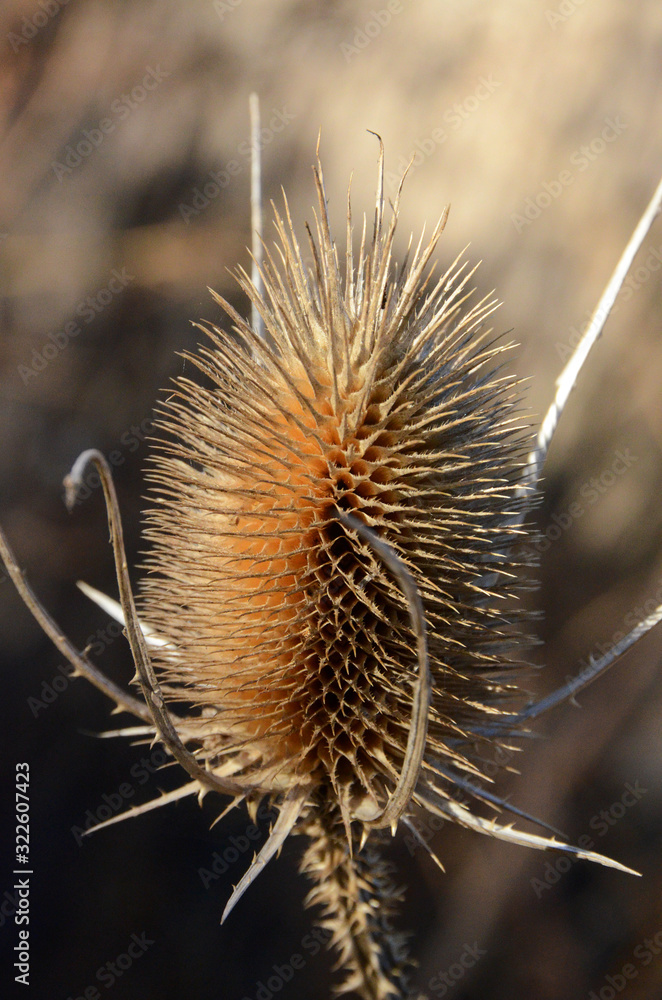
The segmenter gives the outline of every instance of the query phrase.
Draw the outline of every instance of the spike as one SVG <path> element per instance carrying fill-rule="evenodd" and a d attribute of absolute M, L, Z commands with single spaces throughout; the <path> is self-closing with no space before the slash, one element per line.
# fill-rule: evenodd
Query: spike
<path fill-rule="evenodd" d="M 477 832 L 511 843 L 542 850 L 553 850 L 573 854 L 581 859 L 591 861 L 630 874 L 641 876 L 639 872 L 598 853 L 562 842 L 517 830 L 510 826 L 502 826 L 493 821 L 489 821 L 475 815 L 458 803 L 450 800 L 441 800 L 434 802 L 429 798 L 421 797 L 426 807 L 438 815 L 449 818 Z"/>
<path fill-rule="evenodd" d="M 120 604 L 116 601 L 83 581 L 77 581 L 76 585 L 86 596 L 115 620 L 124 626 L 125 622 L 124 615 Z M 149 646 L 156 647 L 173 648 L 168 641 L 155 634 L 153 629 L 141 622 L 141 628 L 146 641 Z M 137 675 L 134 680 L 139 681 Z"/>
<path fill-rule="evenodd" d="M 198 788 L 198 782 L 194 781 L 186 784 L 168 793 L 163 793 L 157 798 L 140 805 L 131 808 L 109 819 L 96 824 L 83 832 L 84 837 L 104 828 L 127 820 L 172 803 L 195 793 Z"/>
<path fill-rule="evenodd" d="M 281 807 L 280 812 L 267 841 L 253 860 L 250 867 L 235 888 L 224 910 L 221 921 L 223 923 L 240 898 L 264 868 L 268 862 L 281 847 L 287 837 L 292 830 L 303 809 L 306 798 L 306 792 L 295 786 L 286 796 Z"/>

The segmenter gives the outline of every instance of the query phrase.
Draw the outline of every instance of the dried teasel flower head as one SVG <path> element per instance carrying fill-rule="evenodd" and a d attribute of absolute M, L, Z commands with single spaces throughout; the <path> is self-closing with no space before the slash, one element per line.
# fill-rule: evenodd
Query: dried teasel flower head
<path fill-rule="evenodd" d="M 196 746 L 196 758 L 251 806 L 266 794 L 284 807 L 258 863 L 238 885 L 229 908 L 292 829 L 310 830 L 321 814 L 338 851 L 336 826 L 344 827 L 345 850 L 353 851 L 374 827 L 396 826 L 417 804 L 491 835 L 543 847 L 555 843 L 480 819 L 459 800 L 458 792 L 496 801 L 469 779 L 481 780 L 480 758 L 494 760 L 496 743 L 512 734 L 516 671 L 525 642 L 514 587 L 524 505 L 532 501 L 522 483 L 526 467 L 519 386 L 499 370 L 506 347 L 485 325 L 496 304 L 490 296 L 471 306 L 468 284 L 473 273 L 456 261 L 437 279 L 428 265 L 447 221 L 445 212 L 426 244 L 423 236 L 399 268 L 392 257 L 401 190 L 385 220 L 382 154 L 372 235 L 364 221 L 357 258 L 349 199 L 344 264 L 331 237 L 321 165 L 314 167 L 319 202 L 314 234 L 308 229 L 310 268 L 295 237 L 286 200 L 284 215 L 274 207 L 278 243 L 265 251 L 259 283 L 240 270 L 237 277 L 261 322 L 258 331 L 215 294 L 234 324 L 233 333 L 202 325 L 208 343 L 187 358 L 207 377 L 207 386 L 180 377 L 161 414 L 164 437 L 152 456 L 151 479 L 157 493 L 145 533 L 151 544 L 140 604 L 141 619 L 162 638 L 153 655 L 166 699 L 192 705 L 180 727 L 182 738 Z"/>
<path fill-rule="evenodd" d="M 158 496 L 148 516 L 149 553 L 139 615 L 164 641 L 152 654 L 165 698 L 192 705 L 181 727 L 211 771 L 232 781 L 235 794 L 253 803 L 266 794 L 286 799 L 281 834 L 295 826 L 314 840 L 304 864 L 327 887 L 312 894 L 326 909 L 342 950 L 344 938 L 329 874 L 356 845 L 351 825 L 394 826 L 414 801 L 441 810 L 454 800 L 454 773 L 480 776 L 474 750 L 514 689 L 505 679 L 521 649 L 520 615 L 512 606 L 514 549 L 519 539 L 518 492 L 524 462 L 518 386 L 497 370 L 506 346 L 493 338 L 485 322 L 497 304 L 489 297 L 469 306 L 467 267 L 455 262 L 437 279 L 428 266 L 446 221 L 446 212 L 426 243 L 422 239 L 401 268 L 392 260 L 400 194 L 385 221 L 382 162 L 371 239 L 364 225 L 356 261 L 349 204 L 344 267 L 330 233 L 320 162 L 315 169 L 319 204 L 314 237 L 309 231 L 310 270 L 295 237 L 286 201 L 284 217 L 276 209 L 277 250 L 264 249 L 263 290 L 241 271 L 238 281 L 262 317 L 263 337 L 217 295 L 234 324 L 234 332 L 203 326 L 209 340 L 190 359 L 207 378 L 206 387 L 182 377 L 161 412 L 160 427 L 165 436 L 152 455 L 151 478 Z M 365 979 L 365 969 L 353 969 L 354 989 Z M 320 828 L 331 838 L 320 851 Z"/>
<path fill-rule="evenodd" d="M 346 825 L 381 818 L 406 764 L 417 690 L 425 687 L 408 597 L 377 546 L 386 541 L 421 593 L 427 627 L 430 692 L 418 702 L 430 702 L 421 797 L 446 797 L 445 768 L 476 772 L 469 751 L 511 690 L 502 678 L 521 644 L 517 615 L 504 609 L 512 589 L 514 548 L 518 540 L 516 490 L 523 466 L 516 384 L 495 370 L 505 349 L 484 326 L 496 303 L 490 298 L 467 306 L 469 273 L 456 262 L 435 281 L 427 268 L 447 216 L 399 270 L 392 259 L 398 200 L 387 225 L 380 182 L 371 241 L 364 234 L 355 263 L 349 214 L 344 269 L 330 235 L 321 168 L 316 168 L 319 205 L 315 238 L 310 235 L 311 272 L 307 270 L 286 209 L 275 217 L 279 243 L 275 253 L 266 251 L 262 293 L 242 271 L 238 280 L 261 314 L 266 335 L 263 340 L 225 301 L 215 296 L 234 321 L 234 335 L 211 326 L 208 345 L 188 357 L 209 379 L 206 388 L 181 377 L 159 423 L 171 440 L 160 444 L 151 460 L 158 501 L 148 515 L 149 575 L 143 586 L 140 615 L 168 642 L 153 654 L 168 698 L 191 701 L 197 711 L 186 719 L 187 736 L 198 741 L 208 764 L 244 787 L 248 795 L 300 789 L 308 801 L 336 805 Z"/>

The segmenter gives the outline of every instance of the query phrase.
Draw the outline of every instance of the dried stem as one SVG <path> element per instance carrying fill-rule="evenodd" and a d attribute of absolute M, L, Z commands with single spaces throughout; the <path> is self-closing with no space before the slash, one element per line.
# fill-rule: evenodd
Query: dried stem
<path fill-rule="evenodd" d="M 417 783 L 426 746 L 428 718 L 432 689 L 427 646 L 425 618 L 421 596 L 413 578 L 393 549 L 379 538 L 376 533 L 354 517 L 350 518 L 338 509 L 338 516 L 342 524 L 358 533 L 380 557 L 398 580 L 407 600 L 417 644 L 418 664 L 418 675 L 414 689 L 411 718 L 404 762 L 394 791 L 381 813 L 364 825 L 373 828 L 391 827 L 394 833 L 399 819 L 409 803 Z"/>
<path fill-rule="evenodd" d="M 369 846 L 351 856 L 338 811 L 313 810 L 298 826 L 296 832 L 306 834 L 311 839 L 302 859 L 301 871 L 316 883 L 306 899 L 307 904 L 322 907 L 322 917 L 317 924 L 330 934 L 329 945 L 337 948 L 339 955 L 337 966 L 345 971 L 345 979 L 339 992 L 355 992 L 364 1000 L 398 1000 L 409 995 L 407 977 L 412 963 L 407 959 L 406 936 L 394 930 L 393 923 L 404 891 L 392 882 L 390 867 L 376 851 L 372 839 Z"/>
<path fill-rule="evenodd" d="M 120 513 L 110 467 L 102 453 L 94 449 L 89 449 L 80 455 L 69 474 L 65 479 L 66 501 L 70 510 L 75 500 L 76 494 L 81 485 L 83 472 L 89 463 L 93 463 L 99 474 L 105 498 L 121 603 L 128 637 L 137 673 L 149 711 L 159 737 L 172 755 L 193 779 L 198 781 L 202 789 L 214 790 L 223 794 L 245 795 L 248 790 L 244 783 L 234 782 L 229 778 L 220 779 L 210 771 L 202 767 L 194 756 L 182 743 L 166 706 L 149 654 L 138 618 L 129 577 Z"/>
<path fill-rule="evenodd" d="M 605 655 L 594 661 L 591 656 L 589 665 L 575 677 L 542 699 L 529 705 L 515 717 L 518 724 L 526 722 L 537 717 L 576 695 L 600 676 L 614 663 L 636 642 L 645 635 L 662 620 L 662 605 L 660 605 L 627 635 L 612 647 Z"/>
<path fill-rule="evenodd" d="M 84 677 L 117 704 L 117 711 L 126 711 L 150 723 L 153 721 L 151 714 L 145 705 L 124 691 L 102 673 L 87 657 L 84 653 L 79 651 L 65 635 L 46 610 L 29 586 L 17 563 L 3 531 L 0 527 L 0 554 L 9 575 L 22 599 L 44 632 L 73 667 L 76 674 Z"/>
<path fill-rule="evenodd" d="M 531 500 L 536 493 L 543 467 L 562 412 L 584 364 L 601 333 L 634 259 L 662 206 L 662 179 L 637 225 L 593 313 L 587 328 L 558 379 L 556 394 L 540 426 L 535 447 L 529 455 L 521 484 L 518 491 L 524 502 L 517 518 L 518 523 L 522 523 Z M 529 705 L 517 715 L 502 718 L 500 724 L 520 725 L 540 715 L 574 696 L 600 676 L 632 645 L 662 619 L 662 604 L 609 651 L 605 656 L 594 662 L 569 682 L 539 701 Z"/>
<path fill-rule="evenodd" d="M 529 455 L 520 490 L 522 496 L 531 499 L 537 488 L 542 470 L 561 415 L 579 374 L 592 348 L 601 334 L 613 306 L 634 259 L 662 206 L 662 179 L 636 227 L 591 317 L 589 325 L 557 380 L 556 394 L 540 426 L 535 447 Z M 523 506 L 521 514 L 523 520 L 527 508 Z"/>

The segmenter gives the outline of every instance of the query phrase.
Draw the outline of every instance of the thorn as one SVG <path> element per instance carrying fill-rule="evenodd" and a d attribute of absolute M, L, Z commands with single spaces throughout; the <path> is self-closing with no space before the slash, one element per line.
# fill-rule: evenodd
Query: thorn
<path fill-rule="evenodd" d="M 221 920 L 222 924 L 238 901 L 268 862 L 278 851 L 296 823 L 303 808 L 306 800 L 306 794 L 301 788 L 294 786 L 286 795 L 279 813 L 268 838 L 258 854 L 254 856 L 253 860 L 248 870 L 236 886 L 224 910 Z"/>

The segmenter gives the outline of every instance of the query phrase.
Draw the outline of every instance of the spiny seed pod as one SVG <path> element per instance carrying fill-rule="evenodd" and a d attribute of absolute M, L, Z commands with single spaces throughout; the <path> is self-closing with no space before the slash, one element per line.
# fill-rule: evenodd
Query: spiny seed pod
<path fill-rule="evenodd" d="M 288 213 L 276 214 L 279 266 L 271 252 L 265 256 L 263 293 L 241 272 L 239 282 L 260 311 L 266 333 L 264 340 L 225 302 L 216 296 L 235 323 L 234 334 L 206 327 L 211 343 L 189 358 L 210 380 L 206 388 L 180 377 L 159 424 L 171 441 L 159 444 L 151 459 L 158 500 L 148 516 L 149 574 L 141 590 L 140 617 L 166 641 L 153 655 L 167 698 L 195 706 L 184 727 L 211 769 L 243 785 L 247 798 L 299 789 L 303 804 L 299 823 L 315 837 L 323 814 L 330 832 L 338 822 L 371 824 L 382 813 L 406 762 L 418 668 L 417 647 L 407 596 L 369 537 L 355 530 L 361 523 L 392 549 L 419 589 L 425 612 L 431 693 L 423 768 L 413 800 L 434 805 L 453 795 L 452 769 L 479 775 L 474 749 L 513 689 L 503 680 L 523 644 L 511 592 L 519 531 L 516 489 L 524 466 L 516 384 L 495 369 L 506 347 L 492 340 L 484 322 L 496 305 L 490 298 L 466 308 L 466 270 L 454 264 L 434 283 L 426 269 L 445 223 L 445 215 L 427 245 L 419 244 L 408 267 L 396 268 L 391 256 L 399 203 L 386 230 L 380 185 L 371 246 L 363 239 L 355 266 L 349 217 L 344 276 L 329 231 L 322 174 L 317 168 L 319 213 L 316 238 L 309 241 L 315 269 L 307 273 Z"/>
<path fill-rule="evenodd" d="M 403 765 L 412 713 L 412 690 L 417 672 L 416 640 L 403 590 L 368 541 L 338 518 L 348 514 L 388 543 L 412 575 L 424 602 L 432 688 L 427 748 L 432 786 L 435 763 L 473 768 L 463 752 L 477 741 L 476 730 L 494 718 L 508 690 L 499 678 L 521 641 L 504 601 L 511 589 L 517 503 L 513 496 L 523 464 L 515 410 L 519 402 L 512 380 L 493 371 L 504 347 L 489 342 L 483 322 L 495 306 L 489 299 L 463 311 L 466 277 L 454 265 L 430 290 L 423 271 L 442 231 L 441 223 L 423 251 L 419 245 L 409 269 L 396 274 L 390 255 L 398 206 L 388 233 L 383 233 L 380 191 L 372 245 L 353 269 L 350 226 L 344 281 L 328 228 L 322 178 L 317 172 L 321 216 L 317 243 L 311 241 L 316 273 L 307 274 L 289 222 L 276 215 L 282 270 L 267 256 L 264 294 L 256 299 L 269 342 L 265 342 L 220 298 L 235 324 L 235 335 L 209 328 L 211 345 L 188 357 L 211 381 L 207 388 L 180 377 L 160 425 L 174 440 L 159 445 L 151 460 L 159 501 L 148 516 L 149 575 L 142 589 L 141 618 L 169 642 L 153 655 L 172 700 L 188 699 L 204 711 L 187 719 L 187 733 L 199 740 L 209 763 L 260 791 L 280 792 L 298 783 L 313 797 L 336 803 L 348 822 L 375 818 Z M 255 301 L 255 286 L 242 274 L 241 285 Z"/>

